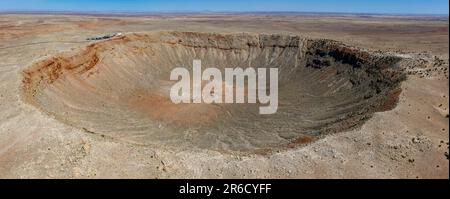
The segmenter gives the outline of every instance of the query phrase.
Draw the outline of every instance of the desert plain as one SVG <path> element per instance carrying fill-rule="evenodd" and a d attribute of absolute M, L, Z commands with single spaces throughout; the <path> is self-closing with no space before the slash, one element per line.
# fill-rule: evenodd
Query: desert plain
<path fill-rule="evenodd" d="M 52 13 L 0 13 L 0 178 L 448 178 L 449 106 L 449 90 L 448 69 L 449 39 L 448 16 L 404 16 L 348 14 L 288 13 L 173 13 L 152 14 Z M 165 100 L 161 90 L 169 83 L 154 79 L 167 74 L 167 67 L 190 62 L 196 55 L 204 58 L 206 62 L 224 67 L 224 63 L 243 64 L 279 64 L 284 90 L 280 88 L 280 114 L 262 119 L 251 113 L 252 107 L 195 106 L 175 107 Z M 93 37 L 116 34 L 121 35 L 97 41 L 86 40 Z"/>

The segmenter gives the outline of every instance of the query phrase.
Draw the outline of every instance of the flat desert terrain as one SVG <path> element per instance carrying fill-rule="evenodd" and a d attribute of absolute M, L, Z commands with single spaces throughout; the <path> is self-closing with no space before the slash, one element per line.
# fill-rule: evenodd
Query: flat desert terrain
<path fill-rule="evenodd" d="M 288 13 L 192 13 L 188 14 L 118 15 L 62 13 L 0 13 L 0 178 L 414 178 L 449 178 L 449 82 L 448 75 L 449 43 L 449 16 L 404 16 Z M 265 116 L 254 114 L 255 105 L 208 105 L 200 104 L 174 105 L 167 99 L 168 75 L 171 68 L 192 63 L 193 58 L 201 59 L 205 65 L 219 67 L 278 67 L 280 87 L 279 108 L 276 114 Z"/>

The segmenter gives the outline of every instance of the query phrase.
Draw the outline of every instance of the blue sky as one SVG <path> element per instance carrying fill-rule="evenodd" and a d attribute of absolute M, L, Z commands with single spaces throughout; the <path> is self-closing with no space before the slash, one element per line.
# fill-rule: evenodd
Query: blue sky
<path fill-rule="evenodd" d="M 154 12 L 201 11 L 290 11 L 313 12 L 341 12 L 364 13 L 384 13 L 407 14 L 449 14 L 449 0 L 220 0 L 136 0 L 0 0 L 0 11 L 125 11 Z"/>

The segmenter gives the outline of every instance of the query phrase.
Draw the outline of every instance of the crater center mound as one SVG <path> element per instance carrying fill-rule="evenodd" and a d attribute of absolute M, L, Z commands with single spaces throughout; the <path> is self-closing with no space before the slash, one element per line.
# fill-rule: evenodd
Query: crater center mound
<path fill-rule="evenodd" d="M 150 32 L 129 34 L 91 44 L 84 49 L 60 54 L 38 62 L 23 71 L 22 97 L 24 101 L 33 105 L 61 121 L 89 132 L 135 143 L 172 147 L 183 149 L 192 147 L 222 151 L 243 152 L 255 152 L 268 151 L 275 148 L 291 147 L 314 140 L 326 134 L 342 131 L 360 125 L 376 111 L 389 110 L 395 105 L 399 91 L 399 83 L 405 76 L 395 68 L 399 58 L 367 51 L 330 40 L 316 40 L 287 35 L 198 33 L 194 32 Z M 279 104 L 277 113 L 270 115 L 259 115 L 259 104 L 173 104 L 169 96 L 170 87 L 174 82 L 169 81 L 171 70 L 177 67 L 185 67 L 191 72 L 193 59 L 201 59 L 203 68 L 215 67 L 223 71 L 229 67 L 279 68 Z"/>

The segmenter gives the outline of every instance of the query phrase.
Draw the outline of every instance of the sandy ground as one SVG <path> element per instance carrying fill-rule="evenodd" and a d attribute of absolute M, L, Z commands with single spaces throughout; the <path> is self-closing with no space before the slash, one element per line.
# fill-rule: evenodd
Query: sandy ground
<path fill-rule="evenodd" d="M 448 56 L 449 48 L 448 18 L 431 17 L 341 16 L 247 14 L 243 15 L 222 15 L 113 17 L 97 16 L 67 16 L 0 14 L 0 178 L 448 178 L 449 106 Z M 172 30 L 214 32 L 254 32 L 296 34 L 314 38 L 328 38 L 366 48 L 410 55 L 430 57 L 445 60 L 447 71 L 424 70 L 422 74 L 413 73 L 403 84 L 398 106 L 390 111 L 377 113 L 360 128 L 331 135 L 302 147 L 278 152 L 270 155 L 257 155 L 239 156 L 204 150 L 185 151 L 164 149 L 123 142 L 93 134 L 65 125 L 20 100 L 21 71 L 36 61 L 57 53 L 85 46 L 87 37 L 118 32 L 154 31 L 152 30 Z M 433 66 L 413 66 L 410 71 L 422 70 Z"/>

